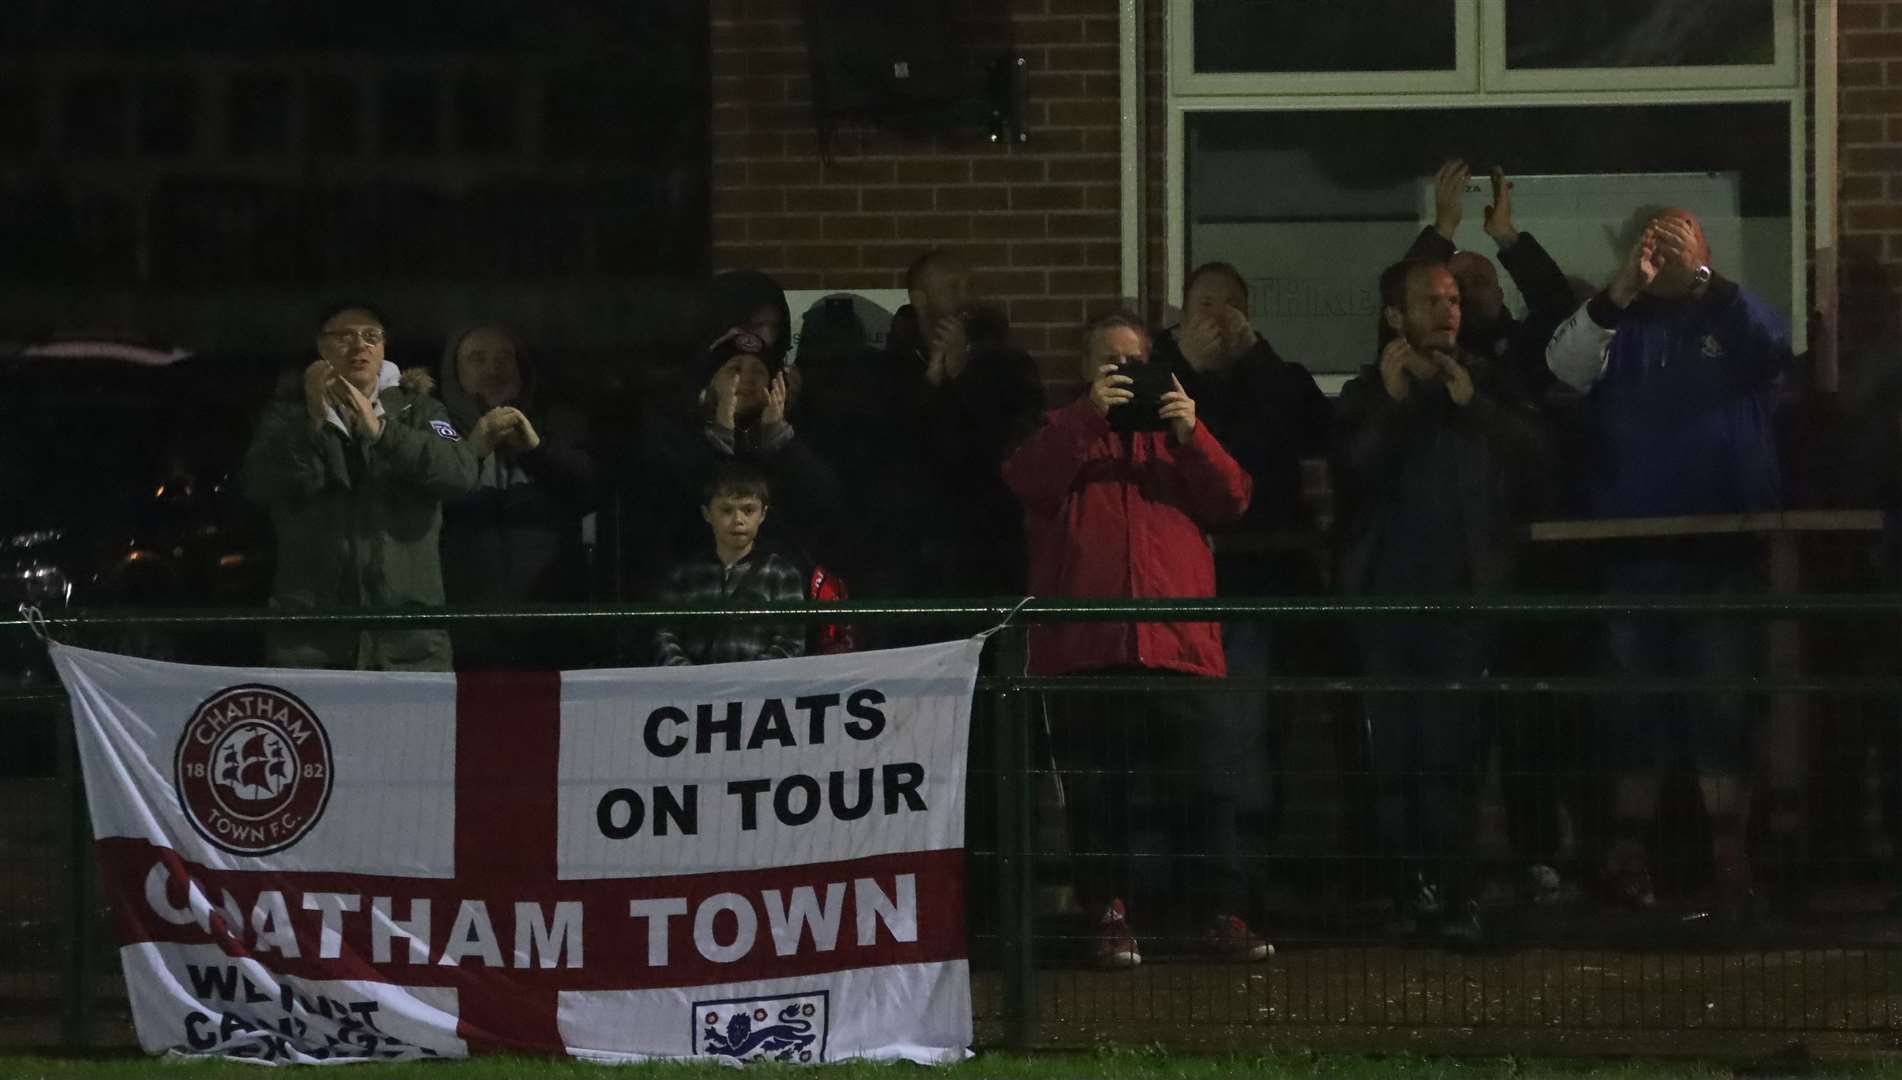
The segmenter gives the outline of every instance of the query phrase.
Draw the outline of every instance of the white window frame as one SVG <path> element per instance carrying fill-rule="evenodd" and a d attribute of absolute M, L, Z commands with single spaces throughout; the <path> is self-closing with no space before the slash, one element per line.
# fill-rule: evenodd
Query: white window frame
<path fill-rule="evenodd" d="M 1436 87 L 1438 73 L 1403 73 L 1405 85 L 1347 92 L 1318 90 L 1311 75 L 1304 78 L 1301 92 L 1291 91 L 1284 76 L 1209 76 L 1192 74 L 1184 40 L 1192 41 L 1189 21 L 1193 0 L 1168 0 L 1165 53 L 1170 59 L 1165 117 L 1163 310 L 1172 318 L 1180 302 L 1186 268 L 1186 131 L 1190 113 L 1341 110 L 1350 112 L 1440 108 L 1663 105 L 1772 103 L 1788 106 L 1792 340 L 1797 352 L 1807 349 L 1808 276 L 1810 252 L 1806 230 L 1808 198 L 1804 150 L 1809 122 L 1807 95 L 1798 82 L 1792 56 L 1788 81 L 1726 87 L 1680 82 L 1672 89 L 1635 89 L 1629 80 L 1635 72 L 1694 72 L 1700 69 L 1572 69 L 1562 73 L 1573 78 L 1594 73 L 1599 85 L 1560 88 L 1496 90 L 1485 87 L 1450 91 Z M 1778 64 L 1786 59 L 1786 38 L 1794 52 L 1795 0 L 1783 0 L 1778 6 Z M 1229 93 L 1214 93 L 1204 81 L 1213 78 L 1247 81 Z M 1759 72 L 1758 68 L 1705 68 L 1703 72 Z M 1491 36 L 1503 68 L 1503 33 Z M 1484 7 L 1502 8 L 1498 0 L 1485 0 Z"/>
<path fill-rule="evenodd" d="M 1774 60 L 1766 65 L 1720 65 L 1645 67 L 1510 69 L 1506 63 L 1506 0 L 1490 0 L 1482 4 L 1481 51 L 1483 59 L 1483 87 L 1489 91 L 1591 90 L 1660 90 L 1705 88 L 1794 87 L 1798 80 L 1798 13 L 1792 0 L 1782 0 L 1774 5 Z"/>
<path fill-rule="evenodd" d="M 1479 0 L 1455 0 L 1455 65 L 1452 69 L 1428 71 L 1199 73 L 1194 68 L 1194 0 L 1168 0 L 1167 34 L 1171 97 L 1272 94 L 1367 95 L 1388 93 L 1477 91 L 1480 87 Z M 1339 4 L 1353 0 L 1332 0 Z"/>

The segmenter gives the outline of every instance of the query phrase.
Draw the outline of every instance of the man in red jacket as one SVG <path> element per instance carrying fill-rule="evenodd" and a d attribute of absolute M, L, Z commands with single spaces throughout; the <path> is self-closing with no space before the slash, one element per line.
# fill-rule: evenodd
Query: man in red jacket
<path fill-rule="evenodd" d="M 1250 477 L 1196 418 L 1196 404 L 1174 379 L 1154 403 L 1139 402 L 1126 366 L 1148 364 L 1151 340 L 1140 318 L 1119 312 L 1092 323 L 1085 335 L 1084 372 L 1089 392 L 1044 416 L 1044 423 L 1005 463 L 1003 476 L 1025 509 L 1032 595 L 1056 597 L 1213 597 L 1215 569 L 1205 531 L 1243 515 L 1252 494 Z M 1205 708 L 1208 693 L 1186 685 L 1177 692 L 1134 695 L 1084 694 L 1050 701 L 1064 758 L 1083 771 L 1070 776 L 1073 841 L 1090 855 L 1077 861 L 1078 889 L 1089 902 L 1105 904 L 1094 955 L 1102 966 L 1127 967 L 1141 962 L 1119 895 L 1137 876 L 1165 881 L 1158 896 L 1180 890 L 1163 855 L 1115 864 L 1136 852 L 1208 851 L 1210 920 L 1204 942 L 1227 956 L 1260 960 L 1273 950 L 1250 932 L 1238 912 L 1246 901 L 1233 803 L 1205 782 L 1144 804 L 1169 777 L 1190 769 L 1200 779 L 1232 772 L 1217 725 L 1222 711 Z M 1033 676 L 1085 672 L 1162 673 L 1221 678 L 1226 672 L 1217 623 L 1078 623 L 1039 625 L 1030 631 L 1029 668 Z M 1167 818 L 1177 836 L 1140 837 L 1132 825 Z M 1147 404 L 1154 406 L 1155 425 L 1112 423 Z"/>

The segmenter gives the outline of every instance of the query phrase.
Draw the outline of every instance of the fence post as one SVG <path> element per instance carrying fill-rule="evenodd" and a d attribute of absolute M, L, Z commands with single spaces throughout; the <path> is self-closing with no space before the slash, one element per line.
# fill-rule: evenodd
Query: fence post
<path fill-rule="evenodd" d="M 87 815 L 83 785 L 77 759 L 76 732 L 69 707 L 61 711 L 66 719 L 56 737 L 57 754 L 58 804 L 61 808 L 61 842 L 65 857 L 62 915 L 62 1044 L 70 1054 L 90 1050 L 93 995 L 91 932 L 93 907 Z"/>
<path fill-rule="evenodd" d="M 1016 1050 L 1028 1049 L 1036 1040 L 1036 993 L 1033 943 L 1035 866 L 1030 846 L 1031 829 L 1030 728 L 1032 716 L 1031 697 L 1015 684 L 1025 670 L 1027 651 L 1026 629 L 1012 625 L 1000 631 L 994 721 L 994 750 L 999 813 L 997 821 L 1000 965 L 1007 1046 Z"/>

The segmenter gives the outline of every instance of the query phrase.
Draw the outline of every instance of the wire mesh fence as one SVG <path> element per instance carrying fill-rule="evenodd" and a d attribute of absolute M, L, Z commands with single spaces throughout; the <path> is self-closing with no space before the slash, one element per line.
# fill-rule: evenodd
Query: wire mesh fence
<path fill-rule="evenodd" d="M 992 641 L 974 705 L 967 825 L 969 937 L 979 1037 L 989 1045 L 1171 1044 L 1379 1049 L 1724 1050 L 1791 1039 L 1883 1046 L 1902 1030 L 1902 680 L 1886 657 L 1902 599 L 1885 595 L 1753 598 L 1031 603 Z M 39 748 L 5 765 L 0 857 L 0 1047 L 130 1045 L 132 1036 L 105 915 L 91 890 L 84 809 L 58 692 L 37 686 L 0 701 L 19 746 Z M 1138 669 L 1048 677 L 1025 675 L 1025 633 L 1047 621 L 1134 618 L 1222 620 L 1232 674 L 1215 679 Z M 893 605 L 826 607 L 826 619 L 982 628 L 1013 605 Z M 73 618 L 53 628 L 75 642 L 128 624 L 179 634 L 271 621 L 255 613 L 147 615 Z M 1619 621 L 1646 628 L 1646 642 L 1690 659 L 1635 669 L 1614 656 Z M 684 614 L 629 609 L 514 615 L 622 625 Z M 1680 645 L 1701 633 L 1739 640 L 1743 660 L 1727 664 Z M 1778 664 L 1774 648 L 1794 628 L 1803 664 Z M 430 620 L 507 620 L 509 613 L 433 614 Z"/>

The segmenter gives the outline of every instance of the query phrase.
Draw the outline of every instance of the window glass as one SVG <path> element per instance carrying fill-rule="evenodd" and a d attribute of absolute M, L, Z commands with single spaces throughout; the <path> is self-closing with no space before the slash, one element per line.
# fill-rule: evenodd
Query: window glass
<path fill-rule="evenodd" d="M 1601 287 L 1623 258 L 1631 218 L 1643 206 L 1685 205 L 1701 217 L 1713 247 L 1713 269 L 1751 288 L 1787 319 L 1792 305 L 1788 105 L 1778 104 L 1420 109 L 1190 114 L 1187 132 L 1186 268 L 1214 259 L 1234 263 L 1249 281 L 1252 321 L 1281 354 L 1318 372 L 1349 373 L 1372 359 L 1377 312 L 1375 282 L 1381 268 L 1401 258 L 1433 213 L 1430 177 L 1443 158 L 1458 155 L 1474 167 L 1457 244 L 1496 259 L 1497 247 L 1482 230 L 1484 207 L 1492 200 L 1484 172 L 1496 163 L 1513 175 L 1516 226 L 1533 234 L 1582 288 Z M 1523 315 L 1523 300 L 1502 270 L 1508 308 Z"/>
<path fill-rule="evenodd" d="M 1555 3 L 1550 0 L 1504 0 L 1506 17 L 1506 64 L 1509 69 L 1592 68 L 1759 65 L 1775 63 L 1775 0 L 1596 0 L 1590 4 Z"/>
<path fill-rule="evenodd" d="M 1194 0 L 1194 66 L 1197 73 L 1252 73 L 1446 71 L 1456 67 L 1455 0 L 1356 0 L 1352 3 L 1312 3 L 1301 0 Z"/>

